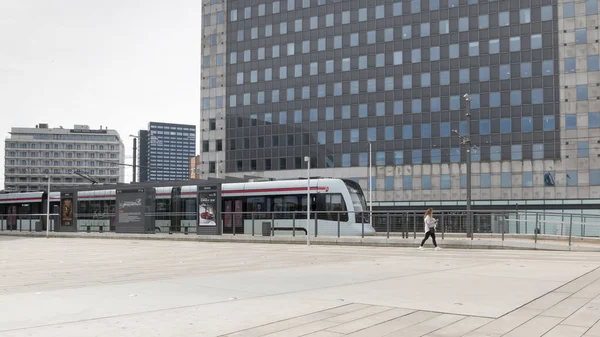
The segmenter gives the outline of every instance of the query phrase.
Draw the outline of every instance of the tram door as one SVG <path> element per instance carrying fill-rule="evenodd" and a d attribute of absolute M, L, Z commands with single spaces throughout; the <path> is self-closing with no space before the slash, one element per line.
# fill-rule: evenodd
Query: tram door
<path fill-rule="evenodd" d="M 171 219 L 170 223 L 171 231 L 176 232 L 181 232 L 181 222 L 183 218 L 183 204 L 181 198 L 181 187 L 173 187 L 171 193 L 171 213 L 170 219 Z"/>
<path fill-rule="evenodd" d="M 237 227 L 236 228 L 236 233 L 242 234 L 243 228 L 243 199 L 230 199 L 223 202 L 223 233 L 233 233 L 233 226 Z"/>

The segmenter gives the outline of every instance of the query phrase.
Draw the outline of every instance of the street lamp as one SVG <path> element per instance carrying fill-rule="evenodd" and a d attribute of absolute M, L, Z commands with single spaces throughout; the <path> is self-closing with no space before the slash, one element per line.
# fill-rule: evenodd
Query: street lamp
<path fill-rule="evenodd" d="M 467 237 L 473 239 L 473 227 L 471 207 L 471 153 L 472 149 L 471 132 L 471 114 L 470 110 L 471 96 L 468 92 L 464 96 L 466 103 L 466 135 L 464 141 L 467 147 L 466 154 L 467 152 L 466 164 L 467 162 L 466 172 L 467 193 L 466 200 L 467 222 Z"/>
<path fill-rule="evenodd" d="M 372 144 L 373 143 L 369 142 L 369 173 L 368 171 L 369 179 L 369 184 L 368 182 L 369 190 L 369 220 L 371 224 L 373 224 L 372 201 Z"/>
<path fill-rule="evenodd" d="M 307 162 L 307 204 L 306 202 L 307 210 L 307 214 L 306 212 L 307 220 L 307 226 L 306 230 L 307 246 L 310 246 L 310 200 L 311 202 L 310 193 L 310 156 L 305 156 L 303 161 Z"/>
<path fill-rule="evenodd" d="M 47 204 L 46 225 L 47 229 L 46 231 L 46 235 L 47 239 L 49 237 L 50 219 L 50 190 L 51 178 L 49 174 L 47 177 Z"/>
<path fill-rule="evenodd" d="M 133 138 L 133 181 L 134 184 L 136 181 L 136 176 L 137 166 L 136 168 L 137 160 L 137 139 L 140 137 L 133 135 L 129 134 L 131 135 L 129 136 Z"/>

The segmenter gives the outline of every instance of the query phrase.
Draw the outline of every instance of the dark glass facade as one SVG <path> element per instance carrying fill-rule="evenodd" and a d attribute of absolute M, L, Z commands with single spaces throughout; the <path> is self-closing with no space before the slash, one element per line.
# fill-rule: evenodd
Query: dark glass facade
<path fill-rule="evenodd" d="M 196 127 L 192 125 L 173 124 L 150 122 L 148 130 L 141 130 L 139 135 L 140 139 L 140 182 L 149 181 L 180 180 L 185 180 L 189 179 L 189 158 L 196 156 Z M 145 174 L 141 173 L 145 170 Z"/>
<path fill-rule="evenodd" d="M 466 133 L 464 93 L 471 93 L 471 132 L 478 149 L 471 157 L 476 161 L 494 161 L 560 158 L 558 38 L 557 7 L 551 0 L 498 1 L 456 0 L 370 1 L 292 0 L 262 2 L 238 0 L 229 2 L 227 16 L 227 76 L 226 171 L 261 171 L 302 168 L 304 156 L 311 156 L 313 166 L 320 168 L 368 166 L 369 141 L 373 146 L 373 164 L 378 165 L 400 165 L 463 162 L 466 154 L 453 130 Z"/>

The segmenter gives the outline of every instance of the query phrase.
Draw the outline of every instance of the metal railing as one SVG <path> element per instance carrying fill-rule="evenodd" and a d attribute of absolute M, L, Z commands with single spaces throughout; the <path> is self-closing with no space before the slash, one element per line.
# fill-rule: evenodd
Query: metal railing
<path fill-rule="evenodd" d="M 306 220 L 306 211 L 250 212 L 222 212 L 220 219 L 209 219 L 218 223 L 223 234 L 232 235 L 271 236 L 303 236 L 309 233 L 311 237 L 378 237 L 412 239 L 422 236 L 425 230 L 423 220 L 424 209 L 414 210 L 362 212 L 326 211 L 312 211 L 310 221 Z M 440 238 L 466 239 L 496 238 L 503 240 L 508 236 L 531 239 L 538 241 L 539 237 L 568 240 L 570 245 L 573 238 L 600 238 L 600 214 L 582 211 L 568 213 L 564 211 L 497 210 L 472 210 L 473 228 L 473 237 L 467 238 L 467 212 L 463 210 L 444 210 L 434 213 L 434 217 L 438 219 L 436 233 Z M 169 233 L 196 234 L 198 214 L 186 212 L 178 213 L 147 213 L 146 218 L 153 221 L 156 233 Z M 59 230 L 83 232 L 106 232 L 115 231 L 118 221 L 116 213 L 91 214 L 78 214 L 75 220 L 76 226 L 66 227 L 61 226 Z M 46 214 L 17 215 L 13 214 L 0 214 L 0 231 L 12 231 L 29 232 L 45 230 Z M 58 214 L 50 214 L 51 223 L 50 230 L 54 231 L 60 218 Z"/>

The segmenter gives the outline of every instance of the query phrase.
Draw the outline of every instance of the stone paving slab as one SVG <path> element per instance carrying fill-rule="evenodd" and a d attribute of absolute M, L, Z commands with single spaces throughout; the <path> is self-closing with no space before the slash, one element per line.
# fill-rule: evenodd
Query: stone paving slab
<path fill-rule="evenodd" d="M 306 246 L 291 245 L 157 241 L 17 238 L 0 242 L 0 337 L 41 336 L 45 337 L 132 336 L 359 336 L 447 337 L 542 336 L 585 336 L 600 337 L 600 259 L 596 253 L 576 252 L 469 250 L 447 250 L 437 251 L 382 247 Z"/>

